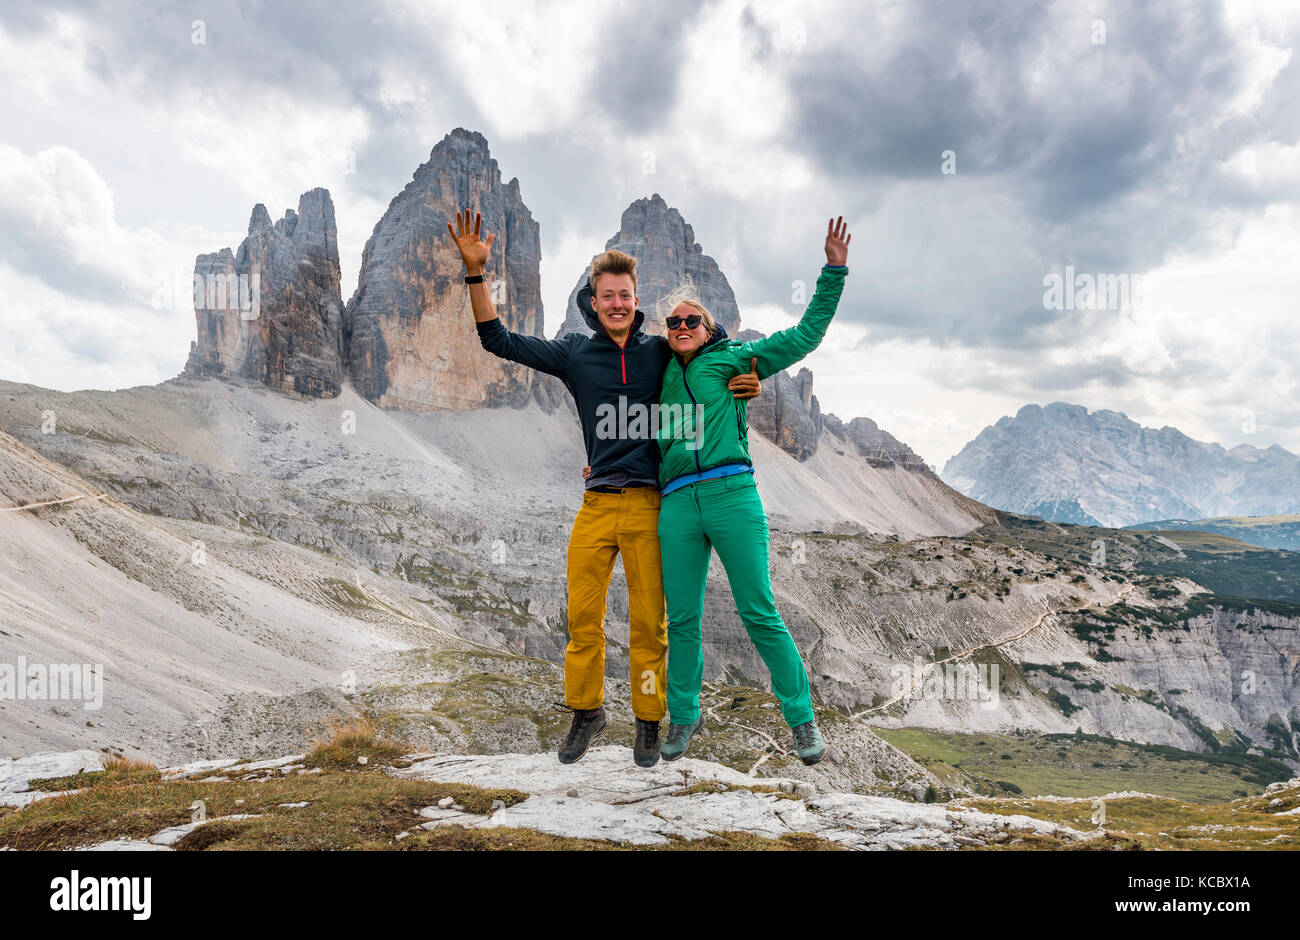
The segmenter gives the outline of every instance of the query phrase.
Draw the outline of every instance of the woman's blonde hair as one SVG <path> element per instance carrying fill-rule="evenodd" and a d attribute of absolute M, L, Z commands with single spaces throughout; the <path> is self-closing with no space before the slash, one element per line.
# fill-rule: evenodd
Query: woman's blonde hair
<path fill-rule="evenodd" d="M 656 311 L 662 321 L 673 312 L 678 305 L 687 304 L 697 311 L 701 315 L 702 321 L 710 335 L 716 330 L 716 324 L 710 312 L 699 299 L 698 292 L 688 276 L 681 285 L 668 294 L 659 299 L 656 306 Z"/>

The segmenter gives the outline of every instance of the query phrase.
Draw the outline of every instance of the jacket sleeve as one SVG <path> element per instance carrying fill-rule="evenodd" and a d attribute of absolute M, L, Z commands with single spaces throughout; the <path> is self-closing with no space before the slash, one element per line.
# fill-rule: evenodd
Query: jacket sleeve
<path fill-rule="evenodd" d="M 836 267 L 825 265 L 820 272 L 813 297 L 798 324 L 764 338 L 737 345 L 733 348 L 743 367 L 741 371 L 748 371 L 751 358 L 758 358 L 757 370 L 760 379 L 765 379 L 795 364 L 815 350 L 822 340 L 838 305 L 848 268 L 844 266 Z"/>
<path fill-rule="evenodd" d="M 475 324 L 483 348 L 501 358 L 520 363 L 533 369 L 563 378 L 566 372 L 571 345 L 567 336 L 559 340 L 550 340 L 509 331 L 498 318 Z"/>

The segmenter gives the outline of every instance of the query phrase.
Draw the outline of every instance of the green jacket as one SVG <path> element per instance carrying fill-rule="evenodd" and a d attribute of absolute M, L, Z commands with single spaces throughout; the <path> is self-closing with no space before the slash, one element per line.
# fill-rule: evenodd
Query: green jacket
<path fill-rule="evenodd" d="M 679 477 L 728 464 L 752 464 L 748 450 L 747 401 L 735 399 L 726 384 L 733 376 L 750 371 L 751 358 L 757 358 L 757 373 L 762 380 L 802 360 L 820 344 L 836 310 L 848 268 L 824 266 L 817 280 L 815 293 L 798 325 L 761 339 L 743 343 L 730 339 L 721 331 L 702 347 L 685 367 L 677 353 L 671 357 L 663 377 L 656 435 L 662 458 L 658 474 L 661 488 Z"/>

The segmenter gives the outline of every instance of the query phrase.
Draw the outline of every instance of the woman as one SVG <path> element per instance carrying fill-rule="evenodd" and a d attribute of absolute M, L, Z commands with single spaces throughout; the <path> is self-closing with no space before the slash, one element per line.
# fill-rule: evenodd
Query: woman
<path fill-rule="evenodd" d="M 755 484 L 747 440 L 747 402 L 734 400 L 726 385 L 730 379 L 754 366 L 762 379 L 798 363 L 819 345 L 836 309 L 845 278 L 849 235 L 842 218 L 829 222 L 825 246 L 827 264 L 820 273 L 814 296 L 798 325 L 747 344 L 730 340 L 698 300 L 667 297 L 667 338 L 673 354 L 665 373 L 661 392 L 658 441 L 662 457 L 659 476 L 663 496 L 658 524 L 668 621 L 667 703 L 671 725 L 660 754 L 666 761 L 680 758 L 704 721 L 699 704 L 703 673 L 701 621 L 710 554 L 715 548 L 725 569 L 742 623 L 771 673 L 772 685 L 802 761 L 813 765 L 825 756 L 826 746 L 813 715 L 807 673 L 796 645 L 775 606 L 768 569 L 768 531 L 766 515 Z"/>

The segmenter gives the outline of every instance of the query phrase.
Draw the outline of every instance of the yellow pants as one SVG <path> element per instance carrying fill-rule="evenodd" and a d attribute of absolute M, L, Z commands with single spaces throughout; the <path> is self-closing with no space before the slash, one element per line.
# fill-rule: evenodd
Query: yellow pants
<path fill-rule="evenodd" d="M 653 487 L 633 487 L 618 493 L 587 492 L 574 523 L 567 553 L 569 643 L 565 655 L 566 705 L 586 711 L 603 705 L 606 597 L 616 555 L 621 553 L 629 592 L 631 705 L 635 716 L 644 720 L 659 721 L 666 715 L 666 664 L 667 634 L 658 527 L 661 494 Z"/>

